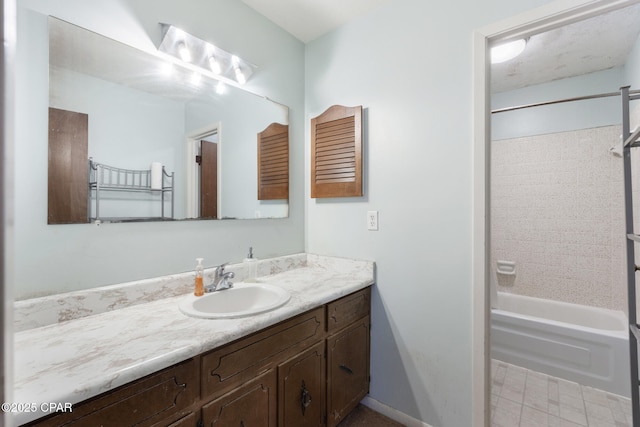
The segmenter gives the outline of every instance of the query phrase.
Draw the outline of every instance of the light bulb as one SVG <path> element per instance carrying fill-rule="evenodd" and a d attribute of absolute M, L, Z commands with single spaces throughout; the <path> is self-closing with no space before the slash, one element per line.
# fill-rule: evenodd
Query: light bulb
<path fill-rule="evenodd" d="M 216 93 L 221 95 L 222 94 L 225 92 L 225 86 L 223 82 L 221 81 L 219 81 L 216 86 Z"/>
<path fill-rule="evenodd" d="M 194 85 L 199 85 L 201 80 L 201 74 L 197 72 L 194 72 L 192 76 L 191 81 Z"/>
<path fill-rule="evenodd" d="M 209 59 L 209 65 L 213 73 L 217 75 L 221 73 L 221 67 L 220 62 L 216 60 L 215 56 L 210 56 Z"/>
<path fill-rule="evenodd" d="M 246 77 L 238 66 L 235 66 L 234 68 L 236 79 L 240 85 L 247 83 L 246 82 Z"/>
<path fill-rule="evenodd" d="M 184 62 L 191 62 L 191 55 L 188 49 L 185 44 L 186 43 L 180 43 L 178 46 L 178 51 L 181 58 Z"/>
<path fill-rule="evenodd" d="M 509 42 L 498 45 L 491 48 L 491 63 L 495 64 L 505 62 L 516 57 L 521 54 L 524 50 L 526 46 L 527 42 L 525 39 L 519 39 L 514 41 Z"/>

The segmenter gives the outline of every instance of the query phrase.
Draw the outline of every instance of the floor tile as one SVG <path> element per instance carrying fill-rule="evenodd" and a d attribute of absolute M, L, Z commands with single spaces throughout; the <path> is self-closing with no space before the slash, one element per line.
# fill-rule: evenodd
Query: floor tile
<path fill-rule="evenodd" d="M 535 409 L 527 406 L 523 406 L 521 416 L 520 427 L 549 427 L 548 421 L 549 413 Z"/>
<path fill-rule="evenodd" d="M 512 365 L 500 361 L 492 360 L 492 392 L 491 397 L 492 427 L 632 427 L 631 405 L 630 399 L 576 383 Z"/>
<path fill-rule="evenodd" d="M 496 406 L 496 411 L 492 418 L 492 427 L 510 427 L 519 426 L 522 409 L 522 404 L 500 397 Z"/>

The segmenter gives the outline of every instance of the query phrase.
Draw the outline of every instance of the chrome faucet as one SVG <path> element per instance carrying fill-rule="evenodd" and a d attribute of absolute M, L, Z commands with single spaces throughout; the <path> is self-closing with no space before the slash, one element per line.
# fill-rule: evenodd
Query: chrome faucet
<path fill-rule="evenodd" d="M 224 263 L 216 267 L 214 274 L 214 279 L 212 284 L 205 286 L 205 292 L 213 292 L 222 290 L 227 289 L 233 286 L 233 283 L 229 280 L 235 277 L 234 272 L 225 272 L 225 266 L 229 263 Z"/>

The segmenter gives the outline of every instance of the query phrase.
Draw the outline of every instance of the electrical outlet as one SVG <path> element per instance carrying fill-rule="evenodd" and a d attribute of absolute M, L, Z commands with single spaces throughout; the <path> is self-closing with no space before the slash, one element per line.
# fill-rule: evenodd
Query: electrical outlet
<path fill-rule="evenodd" d="M 378 231 L 378 211 L 368 211 L 367 214 L 367 230 L 374 231 Z"/>

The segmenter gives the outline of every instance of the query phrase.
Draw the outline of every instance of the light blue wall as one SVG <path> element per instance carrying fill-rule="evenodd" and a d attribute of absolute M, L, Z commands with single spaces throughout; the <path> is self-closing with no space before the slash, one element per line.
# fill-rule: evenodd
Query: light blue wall
<path fill-rule="evenodd" d="M 20 0 L 19 5 L 16 77 L 15 212 L 15 298 L 20 299 L 35 295 L 56 293 L 193 270 L 195 257 L 204 257 L 206 266 L 243 260 L 249 246 L 253 246 L 257 257 L 262 258 L 304 251 L 304 153 L 303 149 L 304 45 L 241 2 L 234 0 L 117 0 L 96 3 L 79 0 Z M 172 23 L 204 39 L 210 40 L 258 65 L 260 69 L 247 84 L 248 88 L 290 107 L 291 169 L 290 218 L 274 220 L 211 221 L 187 221 L 168 223 L 81 225 L 47 226 L 47 143 L 48 71 L 46 67 L 31 67 L 29 57 L 31 53 L 48 56 L 47 30 L 25 31 L 22 25 L 29 16 L 29 9 L 58 17 L 141 49 L 153 51 L 160 37 L 160 22 Z"/>
<path fill-rule="evenodd" d="M 492 114 L 492 139 L 497 140 L 534 135 L 553 133 L 611 125 L 621 123 L 620 97 L 610 97 L 536 107 Z M 621 86 L 626 84 L 624 66 L 613 69 L 555 81 L 491 95 L 492 109 L 496 109 L 541 102 L 605 93 L 617 92 Z"/>
<path fill-rule="evenodd" d="M 365 118 L 364 159 L 365 196 L 360 198 L 307 200 L 307 245 L 310 252 L 376 260 L 376 280 L 372 301 L 371 397 L 433 426 L 453 427 L 470 426 L 472 405 L 471 387 L 472 205 L 472 86 L 473 30 L 548 2 L 531 0 L 515 2 L 503 0 L 430 3 L 420 0 L 393 0 L 375 11 L 308 44 L 306 52 L 306 102 L 307 122 L 334 104 L 363 105 Z M 366 231 L 367 210 L 379 210 L 379 231 Z"/>
<path fill-rule="evenodd" d="M 640 89 L 640 35 L 635 43 L 631 53 L 630 54 L 625 65 L 625 80 L 626 84 L 631 85 L 631 89 L 638 90 Z"/>

